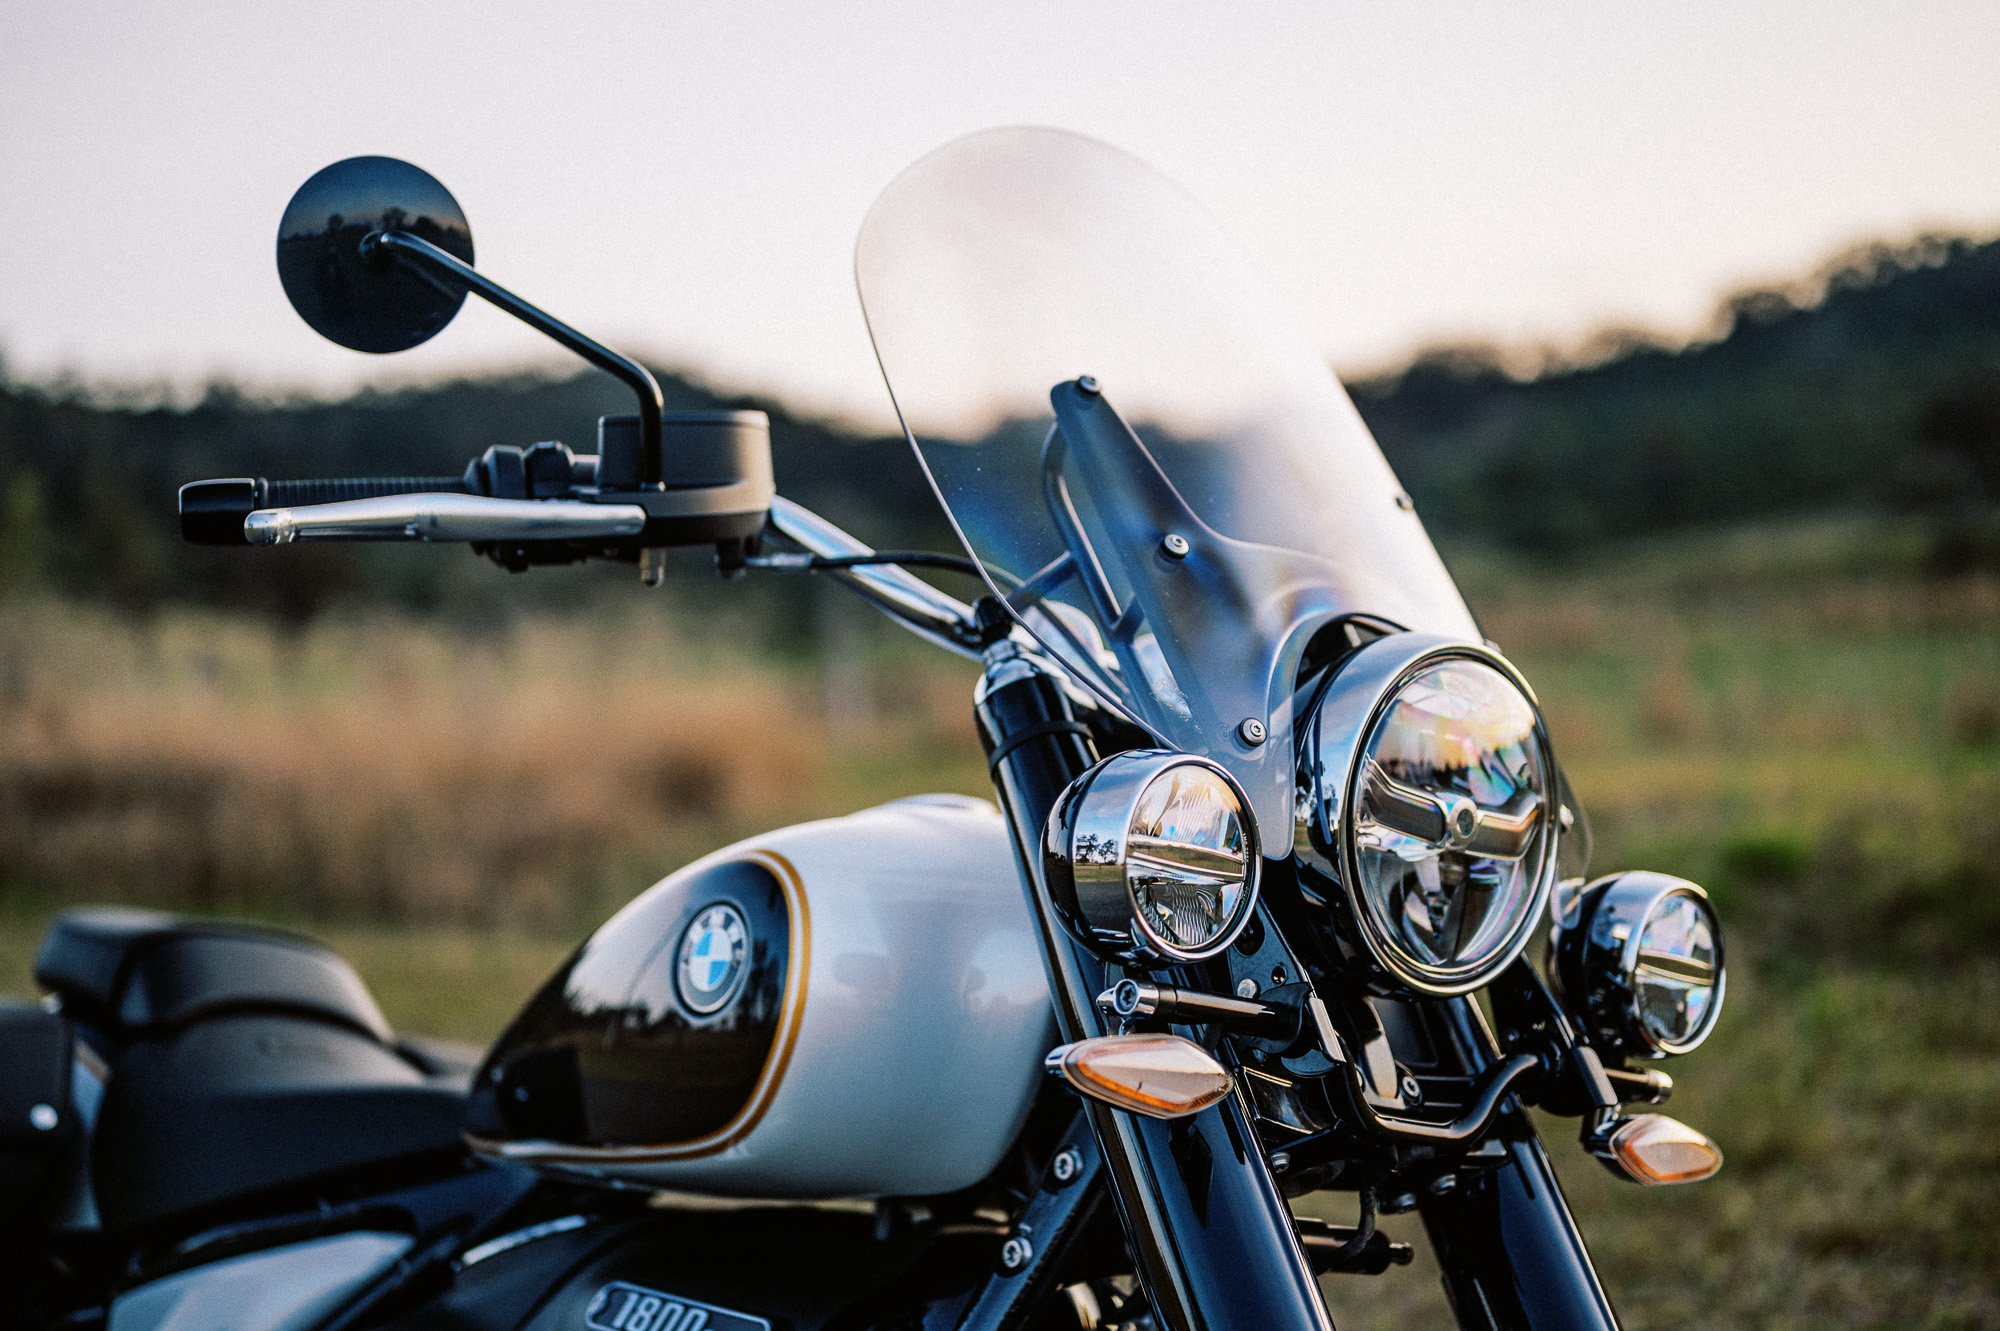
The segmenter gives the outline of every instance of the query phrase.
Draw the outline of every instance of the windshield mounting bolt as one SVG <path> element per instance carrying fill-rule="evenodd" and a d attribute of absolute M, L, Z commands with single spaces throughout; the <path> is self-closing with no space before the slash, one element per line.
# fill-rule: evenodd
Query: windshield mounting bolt
<path fill-rule="evenodd" d="M 1085 374 L 1080 376 L 1076 381 L 1076 386 L 1079 391 L 1088 396 L 1097 396 L 1101 391 L 1099 382 L 1094 375 Z"/>
<path fill-rule="evenodd" d="M 1252 747 L 1260 746 L 1267 738 L 1267 731 L 1264 723 L 1255 717 L 1244 719 L 1237 728 L 1237 733 L 1243 742 Z"/>
<path fill-rule="evenodd" d="M 1177 560 L 1183 559 L 1191 552 L 1191 547 L 1186 538 L 1177 533 L 1168 533 L 1161 540 L 1160 547 L 1163 554 L 1170 559 Z"/>
<path fill-rule="evenodd" d="M 1058 1153 L 1051 1162 L 1051 1174 L 1058 1185 L 1066 1185 L 1075 1180 L 1083 1171 L 1084 1163 L 1081 1153 L 1072 1147 Z"/>
<path fill-rule="evenodd" d="M 1019 1272 L 1027 1265 L 1033 1255 L 1032 1246 L 1028 1240 L 1016 1234 L 1004 1241 L 1000 1253 L 1000 1263 L 1003 1270 L 1009 1273 Z"/>

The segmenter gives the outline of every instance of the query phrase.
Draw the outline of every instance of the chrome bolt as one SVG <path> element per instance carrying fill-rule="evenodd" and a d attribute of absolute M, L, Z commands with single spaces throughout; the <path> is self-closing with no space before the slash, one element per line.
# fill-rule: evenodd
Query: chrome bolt
<path fill-rule="evenodd" d="M 1283 1151 L 1273 1152 L 1269 1159 L 1269 1165 L 1274 1174 L 1280 1174 L 1285 1172 L 1290 1168 L 1291 1160 L 1288 1153 Z"/>
<path fill-rule="evenodd" d="M 50 1131 L 57 1127 L 59 1120 L 58 1111 L 47 1103 L 38 1103 L 31 1107 L 28 1115 L 30 1124 L 38 1131 Z"/>
<path fill-rule="evenodd" d="M 1081 1153 L 1072 1148 L 1059 1152 L 1051 1162 L 1051 1173 L 1058 1184 L 1067 1184 L 1075 1180 L 1083 1170 L 1084 1164 Z"/>
<path fill-rule="evenodd" d="M 1160 545 L 1163 554 L 1171 559 L 1178 560 L 1183 559 L 1191 552 L 1191 547 L 1186 538 L 1176 533 L 1169 533 L 1162 538 Z"/>
<path fill-rule="evenodd" d="M 1247 1000 L 1255 999 L 1260 990 L 1256 980 L 1246 977 L 1237 984 L 1235 991 L 1238 997 Z"/>
<path fill-rule="evenodd" d="M 1243 742 L 1253 747 L 1261 745 L 1267 737 L 1266 724 L 1255 718 L 1246 718 L 1237 726 L 1237 731 Z"/>
<path fill-rule="evenodd" d="M 1003 1270 L 1009 1273 L 1018 1272 L 1026 1266 L 1033 1256 L 1032 1245 L 1024 1238 L 1017 1235 L 1007 1239 L 1003 1244 L 1000 1253 L 1000 1263 Z"/>
<path fill-rule="evenodd" d="M 1084 374 L 1077 379 L 1076 384 L 1079 391 L 1090 396 L 1095 396 L 1102 392 L 1098 381 L 1094 375 Z"/>
<path fill-rule="evenodd" d="M 657 587 L 664 581 L 667 565 L 667 550 L 663 547 L 645 547 L 640 550 L 639 570 L 641 583 L 648 587 Z"/>
<path fill-rule="evenodd" d="M 1422 1104 L 1422 1093 L 1421 1086 L 1413 1075 L 1405 1073 L 1402 1077 L 1400 1083 L 1401 1096 L 1409 1103 L 1413 1105 Z"/>

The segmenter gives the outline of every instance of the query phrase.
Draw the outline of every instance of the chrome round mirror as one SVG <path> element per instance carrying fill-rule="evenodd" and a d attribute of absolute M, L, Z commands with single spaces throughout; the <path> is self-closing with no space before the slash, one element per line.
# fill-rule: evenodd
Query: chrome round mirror
<path fill-rule="evenodd" d="M 475 257 L 469 225 L 455 199 L 436 178 L 409 163 L 388 157 L 362 156 L 331 164 L 308 179 L 293 196 L 280 222 L 276 253 L 281 283 L 294 309 L 312 328 L 333 342 L 357 351 L 380 354 L 405 350 L 423 343 L 447 326 L 463 303 L 466 292 L 399 263 L 387 252 L 364 253 L 364 240 L 380 231 L 405 230 L 470 265 Z"/>
<path fill-rule="evenodd" d="M 1073 933 L 1102 954 L 1118 959 L 1178 963 L 1202 960 L 1224 951 L 1248 923 L 1255 901 L 1260 863 L 1256 829 L 1246 793 L 1219 763 L 1187 754 L 1142 750 L 1113 755 L 1075 780 L 1051 813 L 1043 853 L 1052 897 Z"/>
<path fill-rule="evenodd" d="M 1720 921 L 1704 890 L 1692 882 L 1652 872 L 1630 872 L 1602 879 L 1585 888 L 1574 908 L 1572 924 L 1557 922 L 1553 935 L 1551 973 L 1565 1004 L 1581 1022 L 1593 1044 L 1631 1056 L 1649 1058 L 1687 1053 L 1705 1041 L 1720 1013 L 1727 985 Z"/>

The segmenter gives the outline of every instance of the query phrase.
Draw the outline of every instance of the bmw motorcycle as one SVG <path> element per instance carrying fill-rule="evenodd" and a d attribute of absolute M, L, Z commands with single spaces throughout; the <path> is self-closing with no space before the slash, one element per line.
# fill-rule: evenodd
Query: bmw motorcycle
<path fill-rule="evenodd" d="M 712 546 L 722 573 L 830 577 L 939 647 L 984 662 L 972 707 L 997 801 L 928 796 L 760 836 L 695 861 L 634 899 L 581 945 L 483 1056 L 398 1038 L 350 967 L 307 938 L 123 909 L 78 910 L 53 924 L 35 966 L 48 1000 L 0 1009 L 0 1139 L 9 1321 L 121 1331 L 391 1327 L 636 1331 L 1329 1328 L 1319 1278 L 1365 1279 L 1411 1259 L 1375 1218 L 1417 1211 L 1463 1327 L 1589 1331 L 1616 1321 L 1526 1109 L 1577 1119 L 1580 1148 L 1640 1185 L 1702 1180 L 1722 1164 L 1707 1136 L 1648 1109 L 1672 1090 L 1654 1062 L 1702 1043 L 1725 995 L 1720 922 L 1698 885 L 1643 871 L 1585 881 L 1587 832 L 1529 684 L 1479 629 L 1350 400 L 1209 217 L 1177 188 L 1122 152 L 1064 132 L 1008 128 L 947 145 L 897 178 L 866 217 L 855 261 L 865 320 L 902 425 L 964 552 L 877 551 L 774 491 L 767 420 L 756 411 L 667 414 L 651 374 L 478 272 L 466 218 L 436 179 L 391 158 L 351 158 L 309 179 L 284 212 L 277 249 L 284 289 L 309 325 L 345 347 L 389 353 L 436 335 L 472 293 L 517 316 L 631 386 L 639 410 L 599 421 L 594 450 L 497 442 L 456 477 L 198 480 L 180 492 L 186 539 L 240 547 L 338 539 L 466 542 L 511 570 L 590 559 L 628 561 L 657 583 L 671 547 Z M 1353 1225 L 1296 1216 L 1295 1199 L 1329 1189 Z M 923 567 L 977 578 L 968 604 L 913 573 Z"/>

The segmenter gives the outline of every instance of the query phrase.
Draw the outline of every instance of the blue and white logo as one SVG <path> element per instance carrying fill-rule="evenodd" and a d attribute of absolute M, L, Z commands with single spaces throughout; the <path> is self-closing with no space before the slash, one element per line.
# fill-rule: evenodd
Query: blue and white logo
<path fill-rule="evenodd" d="M 735 907 L 726 903 L 717 903 L 702 910 L 684 932 L 678 948 L 677 981 L 682 1003 L 692 1012 L 705 1015 L 721 1009 L 736 995 L 746 974 L 750 943 L 748 925 Z"/>

